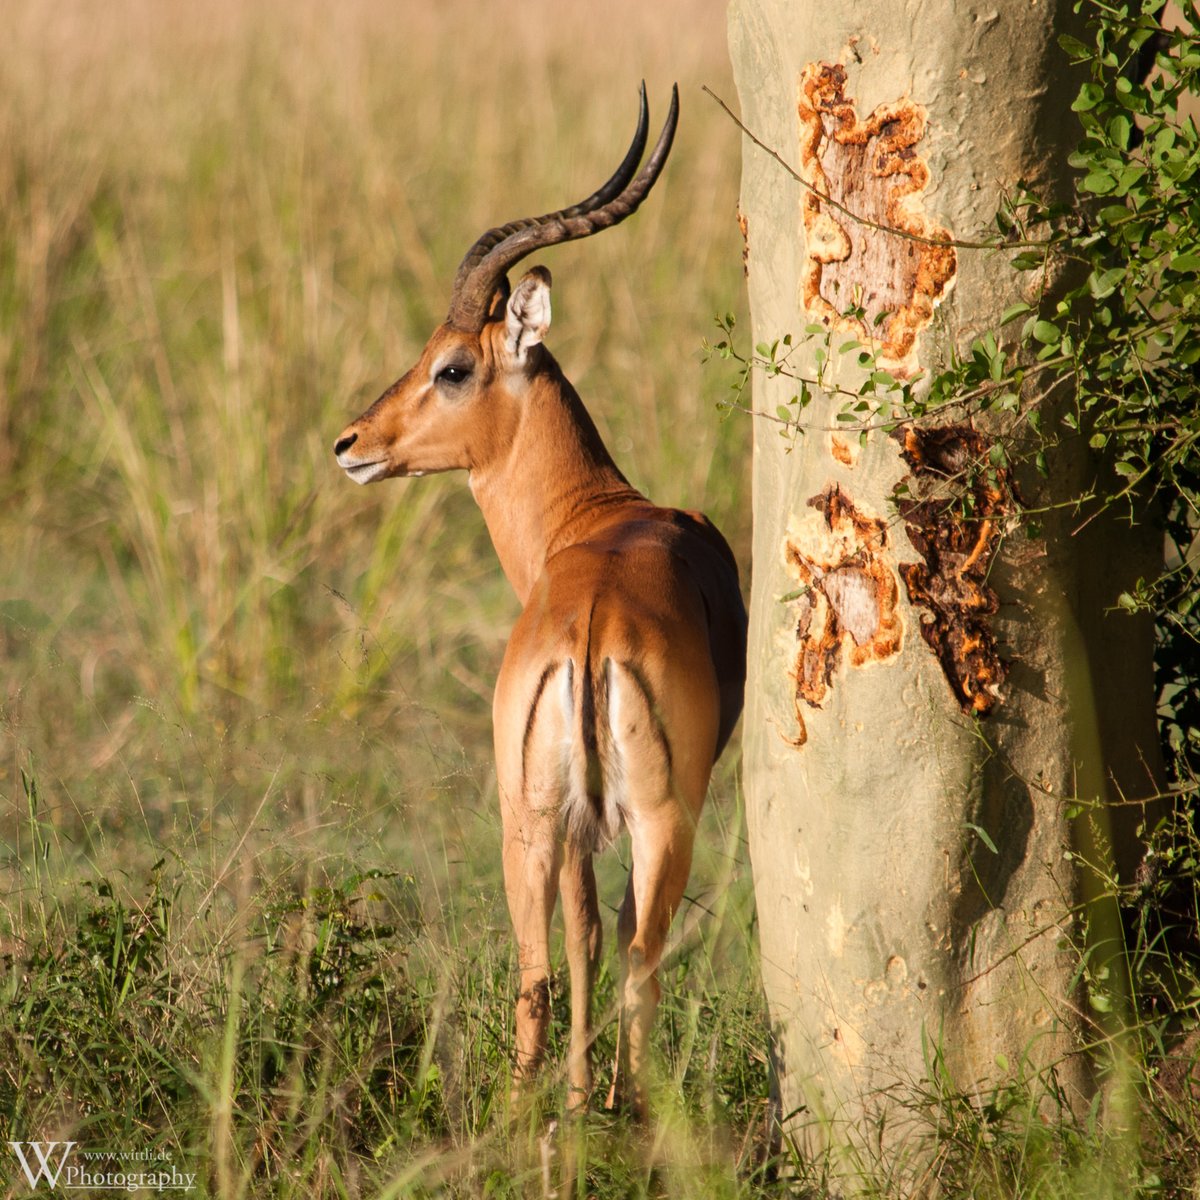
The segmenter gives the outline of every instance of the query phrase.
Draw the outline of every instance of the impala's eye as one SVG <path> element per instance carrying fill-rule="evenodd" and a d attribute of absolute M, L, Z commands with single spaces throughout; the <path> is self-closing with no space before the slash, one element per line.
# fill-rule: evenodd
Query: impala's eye
<path fill-rule="evenodd" d="M 463 365 L 450 364 L 442 368 L 436 375 L 436 382 L 455 385 L 465 382 L 471 375 L 471 368 Z"/>

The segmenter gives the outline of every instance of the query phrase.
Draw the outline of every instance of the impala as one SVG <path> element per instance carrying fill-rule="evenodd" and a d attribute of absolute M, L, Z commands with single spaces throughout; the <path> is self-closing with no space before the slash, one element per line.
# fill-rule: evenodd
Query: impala
<path fill-rule="evenodd" d="M 341 434 L 334 447 L 339 465 L 358 483 L 464 468 L 506 574 L 523 607 L 504 654 L 494 696 L 493 722 L 506 894 L 518 950 L 519 984 L 515 1021 L 514 1094 L 518 1098 L 544 1058 L 550 1012 L 549 928 L 559 892 L 563 899 L 571 1000 L 568 1108 L 585 1108 L 592 1090 L 591 994 L 602 942 L 592 855 L 628 829 L 632 864 L 617 923 L 621 971 L 617 1061 L 608 1103 L 645 1114 L 644 1072 L 650 1029 L 660 994 L 657 973 L 668 930 L 688 878 L 696 829 L 711 771 L 742 710 L 746 622 L 734 556 L 704 515 L 656 506 L 634 489 L 615 466 L 582 402 L 543 343 L 551 320 L 549 271 L 535 265 L 510 292 L 506 272 L 531 252 L 598 232 L 629 217 L 649 193 L 668 157 L 678 117 L 677 88 L 664 129 L 643 166 L 648 120 L 644 84 L 638 125 L 630 149 L 612 177 L 589 198 L 567 209 L 493 228 L 476 240 L 458 269 L 447 321 L 435 330 L 414 366 Z"/>

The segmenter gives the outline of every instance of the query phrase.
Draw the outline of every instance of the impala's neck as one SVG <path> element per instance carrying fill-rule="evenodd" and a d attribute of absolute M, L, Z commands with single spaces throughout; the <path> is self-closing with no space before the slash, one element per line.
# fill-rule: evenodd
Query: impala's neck
<path fill-rule="evenodd" d="M 612 460 L 581 400 L 547 352 L 544 367 L 528 379 L 524 395 L 513 399 L 511 413 L 497 413 L 497 427 L 504 430 L 494 449 L 470 469 L 470 487 L 482 512 L 502 566 L 523 606 L 550 556 L 586 538 L 600 511 L 645 499 L 629 485 Z"/>

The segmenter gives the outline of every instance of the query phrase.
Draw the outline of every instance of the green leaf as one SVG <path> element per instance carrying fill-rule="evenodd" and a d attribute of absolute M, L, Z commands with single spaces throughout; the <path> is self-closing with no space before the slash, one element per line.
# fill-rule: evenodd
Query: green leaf
<path fill-rule="evenodd" d="M 1132 219 L 1134 215 L 1124 204 L 1116 204 L 1107 206 L 1099 211 L 1097 218 L 1101 224 L 1110 225 L 1122 224 Z"/>
<path fill-rule="evenodd" d="M 1127 270 L 1123 267 L 1114 267 L 1099 274 L 1093 273 L 1088 280 L 1088 285 L 1092 295 L 1097 299 L 1102 299 L 1112 294 L 1117 288 L 1125 276 Z"/>
<path fill-rule="evenodd" d="M 1000 322 L 1001 326 L 1008 324 L 1019 316 L 1031 311 L 1032 307 L 1028 302 L 1018 302 L 1005 309 Z"/>
<path fill-rule="evenodd" d="M 1135 187 L 1146 175 L 1146 169 L 1141 163 L 1133 162 L 1123 167 L 1118 178 L 1119 191 L 1123 194 L 1134 194 Z"/>
<path fill-rule="evenodd" d="M 979 839 L 991 853 L 998 855 L 998 850 L 994 842 L 988 833 L 980 826 L 974 823 L 966 822 L 966 828 L 974 832 Z"/>
<path fill-rule="evenodd" d="M 1089 192 L 1102 195 L 1113 191 L 1117 186 L 1117 181 L 1112 175 L 1105 171 L 1097 171 L 1090 172 L 1081 183 L 1082 188 Z"/>
<path fill-rule="evenodd" d="M 1104 98 L 1104 92 L 1101 86 L 1093 82 L 1088 82 L 1082 85 L 1076 98 L 1071 107 L 1073 111 L 1080 112 L 1089 111 L 1097 106 Z"/>
<path fill-rule="evenodd" d="M 1056 344 L 1060 340 L 1061 334 L 1057 325 L 1045 319 L 1040 319 L 1033 325 L 1032 334 L 1035 339 L 1044 345 Z"/>
<path fill-rule="evenodd" d="M 1160 156 L 1164 155 L 1174 147 L 1176 140 L 1176 132 L 1171 126 L 1165 126 L 1154 135 L 1153 142 L 1153 154 Z"/>

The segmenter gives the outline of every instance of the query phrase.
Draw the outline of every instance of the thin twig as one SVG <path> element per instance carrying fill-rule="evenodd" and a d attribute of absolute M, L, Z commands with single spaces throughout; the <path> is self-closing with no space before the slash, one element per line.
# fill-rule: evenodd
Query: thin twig
<path fill-rule="evenodd" d="M 993 241 L 968 241 L 949 238 L 933 238 L 876 222 L 853 211 L 806 180 L 776 151 L 755 135 L 730 108 L 722 98 L 706 85 L 700 86 L 718 104 L 738 127 L 754 144 L 773 158 L 793 179 L 819 199 L 860 225 L 891 235 L 932 247 L 983 250 L 997 250 L 1013 248 L 1043 248 L 1052 244 L 1044 240 L 1021 240 L 1001 243 Z"/>

